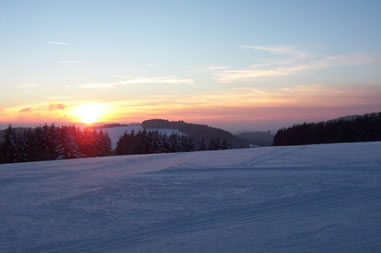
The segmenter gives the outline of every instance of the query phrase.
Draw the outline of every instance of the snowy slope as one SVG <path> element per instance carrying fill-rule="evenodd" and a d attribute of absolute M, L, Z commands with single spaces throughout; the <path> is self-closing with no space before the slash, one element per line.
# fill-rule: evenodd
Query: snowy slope
<path fill-rule="evenodd" d="M 255 252 L 381 252 L 381 142 L 368 143 L 318 145 L 231 150 L 152 155 L 93 158 L 5 165 L 0 165 L 0 252 Z"/>
<path fill-rule="evenodd" d="M 103 131 L 108 133 L 111 139 L 112 143 L 112 148 L 114 149 L 115 148 L 120 137 L 121 136 L 126 132 L 131 133 L 132 130 L 134 130 L 136 134 L 139 131 L 143 131 L 144 129 L 141 124 L 133 124 L 131 125 L 122 126 L 118 127 L 106 128 L 101 128 Z M 176 129 L 145 129 L 148 131 L 157 131 L 163 134 L 171 135 L 172 134 L 183 135 L 185 134 Z"/>

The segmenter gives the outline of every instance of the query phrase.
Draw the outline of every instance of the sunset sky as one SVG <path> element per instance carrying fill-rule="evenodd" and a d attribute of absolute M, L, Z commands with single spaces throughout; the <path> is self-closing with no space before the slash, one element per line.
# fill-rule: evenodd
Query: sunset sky
<path fill-rule="evenodd" d="M 381 111 L 381 1 L 189 1 L 30 1 L 0 1 L 0 125 L 15 124 L 63 123 L 83 121 L 84 113 L 91 119 L 90 110 L 97 110 L 96 121 L 128 123 L 157 118 L 203 123 L 233 131 L 247 129 L 256 130 L 275 129 L 298 122 L 324 120 L 347 115 Z"/>

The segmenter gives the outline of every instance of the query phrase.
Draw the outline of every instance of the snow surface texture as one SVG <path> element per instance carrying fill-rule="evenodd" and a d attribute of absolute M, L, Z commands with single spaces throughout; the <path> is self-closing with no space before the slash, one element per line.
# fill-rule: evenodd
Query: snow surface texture
<path fill-rule="evenodd" d="M 381 252 L 381 142 L 367 143 L 298 146 L 150 155 L 109 157 L 16 164 L 0 165 L 0 252 L 230 252 Z"/>
<path fill-rule="evenodd" d="M 135 134 L 139 131 L 143 131 L 144 129 L 141 124 L 134 124 L 130 125 L 118 127 L 106 128 L 100 128 L 105 132 L 107 132 L 111 140 L 112 144 L 112 149 L 116 148 L 118 140 L 125 132 L 129 133 L 133 130 Z M 181 135 L 186 135 L 177 129 L 154 129 L 148 128 L 145 130 L 150 131 L 157 131 L 162 134 L 170 135 L 174 134 Z"/>

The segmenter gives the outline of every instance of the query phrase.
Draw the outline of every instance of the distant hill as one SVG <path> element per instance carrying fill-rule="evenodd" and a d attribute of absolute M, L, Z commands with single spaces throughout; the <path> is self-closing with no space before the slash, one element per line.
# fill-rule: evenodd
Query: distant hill
<path fill-rule="evenodd" d="M 318 144 L 329 143 L 354 142 L 381 141 L 381 112 L 377 113 L 372 113 L 359 116 L 349 116 L 327 121 L 316 123 L 306 123 L 292 126 L 292 127 L 280 129 L 275 136 L 273 143 L 274 146 L 295 145 Z"/>
<path fill-rule="evenodd" d="M 360 117 L 368 117 L 377 116 L 378 113 L 366 113 L 368 114 L 360 115 L 351 115 L 345 116 L 330 120 L 328 120 L 328 122 L 331 121 L 351 121 L 355 120 Z"/>
<path fill-rule="evenodd" d="M 112 142 L 112 147 L 115 148 L 118 140 L 126 131 L 130 133 L 133 129 L 136 132 L 144 130 L 157 130 L 161 133 L 169 135 L 173 134 L 190 136 L 195 140 L 200 140 L 204 139 L 206 143 L 212 140 L 218 139 L 221 141 L 226 140 L 232 148 L 246 148 L 251 145 L 264 146 L 270 146 L 274 136 L 269 132 L 245 132 L 233 135 L 233 134 L 225 130 L 206 125 L 189 123 L 182 121 L 171 121 L 160 119 L 152 119 L 141 122 L 143 124 L 128 124 L 110 123 L 102 125 L 99 124 L 90 128 L 101 129 L 109 134 Z M 4 136 L 5 130 L 0 130 L 0 143 L 4 142 Z M 27 128 L 20 128 L 16 128 L 17 134 L 22 134 Z"/>
<path fill-rule="evenodd" d="M 112 128 L 125 126 L 127 126 L 122 124 L 116 123 L 109 123 L 111 124 L 106 124 L 100 127 L 98 125 L 98 128 Z"/>
<path fill-rule="evenodd" d="M 248 147 L 248 143 L 244 140 L 239 137 L 235 136 L 231 133 L 227 131 L 217 128 L 206 125 L 199 124 L 187 123 L 183 121 L 171 121 L 160 119 L 150 119 L 152 120 L 147 120 L 142 123 L 143 128 L 168 129 L 176 129 L 197 140 L 203 139 L 206 141 L 214 139 L 226 140 L 233 148 L 239 148 Z"/>
<path fill-rule="evenodd" d="M 237 134 L 235 136 L 245 141 L 248 145 L 267 146 L 271 146 L 273 142 L 274 136 L 270 131 L 264 132 L 255 131 L 251 132 L 245 132 Z"/>
<path fill-rule="evenodd" d="M 349 121 L 354 120 L 362 115 L 351 115 L 347 116 L 341 117 L 331 120 L 328 121 L 337 121 L 344 120 Z"/>
<path fill-rule="evenodd" d="M 145 128 L 140 124 L 132 124 L 124 125 L 115 123 L 113 124 L 109 124 L 102 127 L 97 128 L 99 131 L 100 129 L 106 132 L 107 132 L 111 140 L 113 150 L 117 145 L 117 143 L 120 137 L 125 133 L 130 133 L 133 131 L 136 133 L 145 129 L 148 131 L 157 131 L 162 134 L 170 135 L 172 134 L 183 135 L 185 134 L 176 129 L 162 129 Z"/>

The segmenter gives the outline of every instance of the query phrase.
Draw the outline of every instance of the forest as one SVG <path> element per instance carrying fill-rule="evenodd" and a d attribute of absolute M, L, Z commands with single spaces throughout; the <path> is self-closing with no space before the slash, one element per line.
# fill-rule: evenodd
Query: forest
<path fill-rule="evenodd" d="M 49 126 L 45 125 L 34 128 L 29 128 L 21 134 L 16 132 L 10 124 L 5 131 L 4 140 L 0 147 L 0 163 L 28 162 L 33 161 L 39 161 L 65 159 L 102 156 L 112 155 L 111 145 L 111 141 L 108 135 L 102 131 L 97 131 L 94 129 L 83 129 L 73 126 L 64 126 L 58 127 L 53 124 Z"/>
<path fill-rule="evenodd" d="M 45 125 L 34 128 L 29 128 L 23 131 L 18 131 L 10 125 L 4 132 L 3 141 L 0 145 L 0 163 L 9 163 L 53 160 L 118 155 L 144 154 L 181 152 L 227 149 L 232 147 L 226 139 L 215 138 L 206 140 L 202 138 L 195 140 L 192 136 L 174 134 L 170 135 L 162 134 L 157 131 L 149 131 L 145 130 L 137 132 L 132 131 L 124 133 L 119 139 L 115 150 L 112 151 L 111 140 L 107 133 L 101 129 L 91 128 L 81 128 L 74 126 L 64 126 L 58 127 L 53 124 L 49 126 Z"/>
<path fill-rule="evenodd" d="M 274 138 L 273 146 L 298 145 L 314 144 L 333 143 L 356 142 L 381 141 L 381 112 L 377 113 L 373 113 L 346 119 L 345 118 L 316 123 L 306 123 L 295 125 L 291 127 L 278 130 Z"/>
<path fill-rule="evenodd" d="M 231 148 L 226 139 L 221 139 L 217 138 L 206 140 L 202 138 L 195 141 L 191 136 L 174 134 L 170 135 L 162 134 L 157 131 L 148 131 L 144 130 L 136 133 L 132 131 L 121 136 L 117 144 L 115 152 L 116 155 L 139 154 L 165 153 L 176 152 L 204 151 L 205 150 L 218 150 Z"/>

